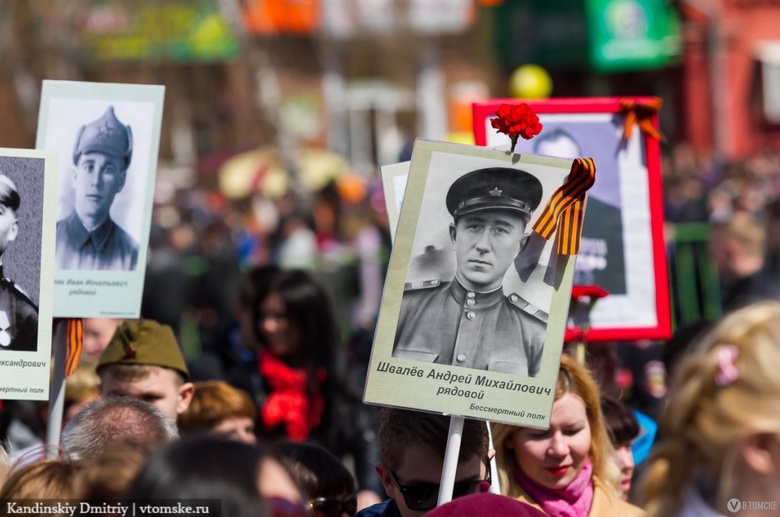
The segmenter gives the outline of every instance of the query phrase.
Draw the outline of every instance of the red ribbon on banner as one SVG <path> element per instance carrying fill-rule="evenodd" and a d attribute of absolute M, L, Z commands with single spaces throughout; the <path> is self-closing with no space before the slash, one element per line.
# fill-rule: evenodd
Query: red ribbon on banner
<path fill-rule="evenodd" d="M 570 173 L 565 183 L 556 190 L 548 202 L 539 218 L 533 226 L 533 230 L 546 240 L 554 233 L 558 229 L 557 248 L 558 254 L 569 255 L 577 254 L 579 250 L 584 208 L 585 195 L 595 182 L 596 167 L 593 158 L 578 158 L 573 161 Z"/>
<path fill-rule="evenodd" d="M 630 139 L 635 123 L 639 126 L 641 132 L 650 137 L 662 141 L 666 141 L 664 135 L 657 129 L 653 123 L 653 117 L 659 112 L 662 105 L 662 100 L 656 97 L 651 99 L 638 101 L 631 99 L 622 99 L 618 102 L 622 113 L 625 117 L 625 122 L 623 136 L 625 140 Z"/>

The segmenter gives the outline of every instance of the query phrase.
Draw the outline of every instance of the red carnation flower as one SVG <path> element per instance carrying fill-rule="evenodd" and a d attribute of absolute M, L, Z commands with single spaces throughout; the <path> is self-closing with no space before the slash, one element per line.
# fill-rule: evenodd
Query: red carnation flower
<path fill-rule="evenodd" d="M 527 140 L 532 138 L 540 133 L 543 127 L 534 111 L 525 103 L 519 104 L 501 104 L 496 113 L 496 118 L 491 119 L 491 125 L 500 133 L 508 135 L 511 141 L 511 145 L 510 152 L 514 152 L 519 136 Z"/>

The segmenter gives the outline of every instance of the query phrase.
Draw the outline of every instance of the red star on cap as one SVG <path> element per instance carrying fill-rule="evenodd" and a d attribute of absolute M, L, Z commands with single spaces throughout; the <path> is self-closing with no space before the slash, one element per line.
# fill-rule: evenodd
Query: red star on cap
<path fill-rule="evenodd" d="M 108 123 L 105 123 L 98 127 L 98 134 L 101 135 L 105 135 L 109 137 L 113 134 L 114 128 L 109 125 Z"/>

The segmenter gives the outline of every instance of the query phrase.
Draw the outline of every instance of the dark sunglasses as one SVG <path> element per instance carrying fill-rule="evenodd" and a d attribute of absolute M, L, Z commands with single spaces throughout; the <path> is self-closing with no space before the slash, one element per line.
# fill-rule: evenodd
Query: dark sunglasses
<path fill-rule="evenodd" d="M 340 517 L 344 514 L 351 516 L 355 515 L 357 511 L 357 497 L 354 496 L 346 500 L 331 498 L 321 497 L 309 500 L 306 506 L 310 515 L 319 515 L 325 517 Z"/>
<path fill-rule="evenodd" d="M 425 482 L 416 482 L 404 485 L 399 482 L 396 475 L 392 470 L 388 469 L 395 482 L 404 498 L 406 505 L 410 510 L 421 511 L 427 511 L 437 506 L 440 484 Z M 477 487 L 484 483 L 491 484 L 491 473 L 489 468 L 485 480 L 467 480 L 454 483 L 452 495 L 452 499 L 471 494 L 476 492 Z"/>

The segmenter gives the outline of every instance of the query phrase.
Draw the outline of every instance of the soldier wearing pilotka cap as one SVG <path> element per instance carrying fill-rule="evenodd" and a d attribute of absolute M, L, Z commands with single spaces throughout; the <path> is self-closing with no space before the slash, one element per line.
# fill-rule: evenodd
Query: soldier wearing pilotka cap
<path fill-rule="evenodd" d="M 505 294 L 503 290 L 504 275 L 514 261 L 527 237 L 525 230 L 542 197 L 542 183 L 532 174 L 514 168 L 494 167 L 469 172 L 452 183 L 446 198 L 447 209 L 453 218 L 449 231 L 455 252 L 457 267 L 455 278 L 444 281 L 436 279 L 406 285 L 401 307 L 393 352 L 393 357 L 536 377 L 539 371 L 546 329 L 546 314 L 532 306 L 516 293 Z"/>
<path fill-rule="evenodd" d="M 113 396 L 129 396 L 143 400 L 155 406 L 165 415 L 175 421 L 178 415 L 186 411 L 192 399 L 195 387 L 189 380 L 189 372 L 179 345 L 171 327 L 149 319 L 124 321 L 117 329 L 107 348 L 102 353 L 96 370 L 101 380 L 101 392 L 104 397 Z"/>
<path fill-rule="evenodd" d="M 126 175 L 133 153 L 133 140 L 130 126 L 122 124 L 116 117 L 113 106 L 109 106 L 101 117 L 81 127 L 76 137 L 73 153 L 74 169 L 72 183 L 74 190 L 74 210 L 65 218 L 57 222 L 55 261 L 58 269 L 75 270 L 135 270 L 138 258 L 138 245 L 132 237 L 111 219 L 110 210 L 115 197 L 125 185 Z"/>

